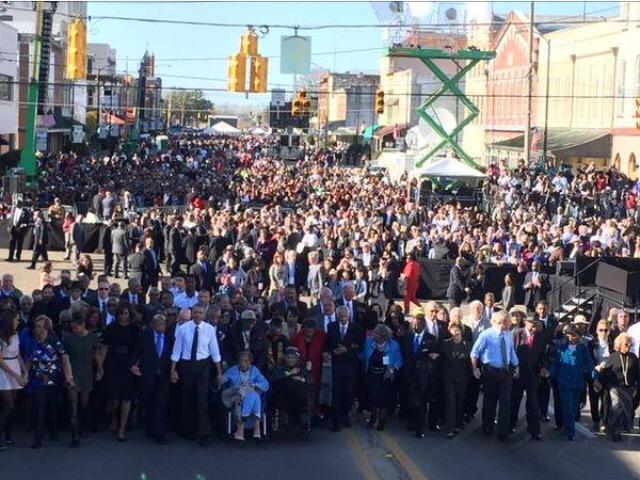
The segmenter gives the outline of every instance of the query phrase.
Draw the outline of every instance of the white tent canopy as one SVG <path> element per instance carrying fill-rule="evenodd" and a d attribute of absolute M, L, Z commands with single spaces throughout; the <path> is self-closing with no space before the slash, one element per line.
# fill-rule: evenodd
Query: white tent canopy
<path fill-rule="evenodd" d="M 254 135 L 268 135 L 269 133 L 270 132 L 266 129 L 260 126 L 256 126 L 250 130 L 250 133 Z"/>
<path fill-rule="evenodd" d="M 451 157 L 437 159 L 425 166 L 413 170 L 410 174 L 411 178 L 432 177 L 436 177 L 458 179 L 477 179 L 486 177 L 485 174 L 462 162 Z"/>
<path fill-rule="evenodd" d="M 223 121 L 220 121 L 207 130 L 211 130 L 211 133 L 215 133 L 219 134 L 230 135 L 240 134 L 241 132 L 240 130 L 227 123 Z"/>

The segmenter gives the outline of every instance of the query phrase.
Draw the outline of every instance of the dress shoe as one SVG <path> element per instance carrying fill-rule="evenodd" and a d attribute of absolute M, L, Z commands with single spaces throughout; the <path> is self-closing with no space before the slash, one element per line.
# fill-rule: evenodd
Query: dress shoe
<path fill-rule="evenodd" d="M 506 435 L 500 434 L 497 436 L 497 440 L 501 442 L 506 442 L 508 440 L 508 436 Z"/>
<path fill-rule="evenodd" d="M 575 441 L 576 439 L 575 435 L 571 436 L 568 436 L 568 440 L 571 441 Z"/>
<path fill-rule="evenodd" d="M 424 438 L 424 433 L 422 432 L 415 432 L 415 436 L 417 439 L 421 439 Z"/>
<path fill-rule="evenodd" d="M 539 434 L 531 434 L 531 439 L 537 441 L 543 440 L 542 439 L 542 435 L 538 433 Z"/>
<path fill-rule="evenodd" d="M 599 432 L 600 430 L 600 422 L 594 422 L 592 427 L 592 431 L 595 432 Z"/>
<path fill-rule="evenodd" d="M 453 432 L 449 432 L 446 437 L 448 439 L 452 439 L 456 436 L 455 435 Z"/>
<path fill-rule="evenodd" d="M 348 416 L 343 418 L 342 423 L 345 428 L 350 428 L 351 426 L 351 421 L 349 417 Z"/>
<path fill-rule="evenodd" d="M 204 436 L 203 436 L 199 438 L 198 442 L 200 447 L 201 447 L 205 448 L 209 446 L 209 441 L 208 437 Z"/>
<path fill-rule="evenodd" d="M 492 435 L 492 431 L 491 429 L 483 428 L 483 432 L 484 436 L 489 437 Z"/>
<path fill-rule="evenodd" d="M 540 418 L 541 421 L 545 423 L 547 423 L 551 420 L 550 419 L 548 415 L 542 415 Z"/>
<path fill-rule="evenodd" d="M 333 425 L 332 430 L 332 432 L 340 432 L 341 430 L 340 426 L 338 425 Z"/>
<path fill-rule="evenodd" d="M 29 266 L 25 268 L 28 270 L 35 270 L 35 266 Z"/>

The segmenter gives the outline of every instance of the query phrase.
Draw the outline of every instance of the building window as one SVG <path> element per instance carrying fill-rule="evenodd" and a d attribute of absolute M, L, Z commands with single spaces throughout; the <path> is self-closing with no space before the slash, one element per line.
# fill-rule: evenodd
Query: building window
<path fill-rule="evenodd" d="M 9 101 L 13 100 L 13 77 L 11 76 L 0 74 L 0 100 L 5 101 Z"/>

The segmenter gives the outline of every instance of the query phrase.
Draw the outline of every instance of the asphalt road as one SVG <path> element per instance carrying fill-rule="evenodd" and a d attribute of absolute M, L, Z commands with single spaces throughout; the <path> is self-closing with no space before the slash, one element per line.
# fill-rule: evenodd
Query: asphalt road
<path fill-rule="evenodd" d="M 241 448 L 216 439 L 207 449 L 179 439 L 167 446 L 159 446 L 144 437 L 139 430 L 132 432 L 127 443 L 118 443 L 106 432 L 93 435 L 84 441 L 78 450 L 69 450 L 67 433 L 61 434 L 59 441 L 53 444 L 46 443 L 37 453 L 29 449 L 30 437 L 25 432 L 17 436 L 17 445 L 0 454 L 0 478 L 7 480 L 27 478 L 46 478 L 70 480 L 165 480 L 194 480 L 256 478 L 271 478 L 284 480 L 345 479 L 385 480 L 394 479 L 424 480 L 439 479 L 519 480 L 558 479 L 595 480 L 640 478 L 640 434 L 626 435 L 621 443 L 615 444 L 601 436 L 593 436 L 583 429 L 576 442 L 569 442 L 548 424 L 544 425 L 542 442 L 532 442 L 521 427 L 507 444 L 483 437 L 477 419 L 453 440 L 446 440 L 442 433 L 429 433 L 420 441 L 404 430 L 399 421 L 391 421 L 386 432 L 365 430 L 360 421 L 352 428 L 336 434 L 324 429 L 315 430 L 309 442 L 299 439 L 278 439 L 257 445 L 249 444 Z"/>

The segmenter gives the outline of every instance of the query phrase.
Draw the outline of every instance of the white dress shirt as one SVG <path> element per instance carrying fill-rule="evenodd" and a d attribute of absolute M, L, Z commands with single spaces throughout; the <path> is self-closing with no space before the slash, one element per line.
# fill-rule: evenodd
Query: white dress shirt
<path fill-rule="evenodd" d="M 196 293 L 194 292 L 193 296 L 189 297 L 185 291 L 176 295 L 174 298 L 174 306 L 181 308 L 191 308 L 198 303 L 198 298 Z"/>
<path fill-rule="evenodd" d="M 631 337 L 632 341 L 631 351 L 636 354 L 637 357 L 640 353 L 640 322 L 636 322 L 636 323 L 630 326 L 627 331 L 627 334 Z"/>
<path fill-rule="evenodd" d="M 221 361 L 220 353 L 215 330 L 213 326 L 201 321 L 198 325 L 198 343 L 196 353 L 196 360 L 201 360 L 210 358 L 217 363 Z M 189 321 L 179 326 L 176 330 L 175 341 L 171 357 L 172 362 L 177 362 L 180 360 L 191 360 L 191 354 L 193 339 L 196 325 L 193 321 Z"/>

